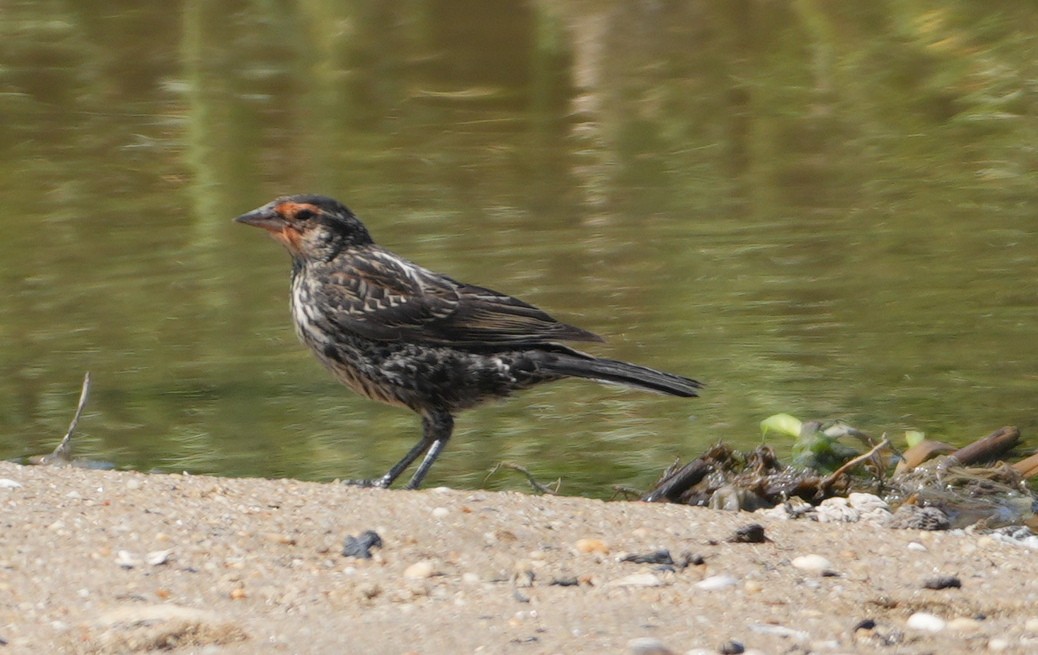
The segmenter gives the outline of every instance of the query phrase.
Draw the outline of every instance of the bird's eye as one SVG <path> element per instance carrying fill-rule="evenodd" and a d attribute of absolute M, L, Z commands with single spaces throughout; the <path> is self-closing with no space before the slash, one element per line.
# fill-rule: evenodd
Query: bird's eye
<path fill-rule="evenodd" d="M 313 210 L 306 208 L 302 208 L 295 211 L 294 217 L 296 220 L 305 221 L 312 219 L 315 215 L 315 212 Z"/>

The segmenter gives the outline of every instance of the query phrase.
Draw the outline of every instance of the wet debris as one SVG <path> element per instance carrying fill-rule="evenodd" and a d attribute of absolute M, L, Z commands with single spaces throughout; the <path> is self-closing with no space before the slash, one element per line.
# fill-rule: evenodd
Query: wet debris
<path fill-rule="evenodd" d="M 790 466 L 781 463 L 771 446 L 763 444 L 749 452 L 740 452 L 721 442 L 685 465 L 675 462 L 641 498 L 645 502 L 669 502 L 731 510 L 778 512 L 781 518 L 810 518 L 825 522 L 875 521 L 896 528 L 939 530 L 977 526 L 988 529 L 1011 525 L 1026 525 L 1038 529 L 1038 496 L 1028 486 L 1027 479 L 1038 478 L 1038 453 L 1010 465 L 998 461 L 1020 442 L 1020 431 L 1014 427 L 1004 427 L 958 450 L 914 432 L 906 433 L 907 450 L 900 451 L 887 436 L 877 439 L 841 422 L 802 421 L 781 413 L 762 422 L 762 431 L 784 434 L 794 439 Z"/>
<path fill-rule="evenodd" d="M 370 559 L 374 556 L 371 551 L 374 548 L 381 548 L 383 544 L 381 537 L 374 530 L 368 530 L 355 537 L 353 536 L 347 536 L 345 540 L 342 555 L 346 557 L 352 557 L 360 559 Z"/>

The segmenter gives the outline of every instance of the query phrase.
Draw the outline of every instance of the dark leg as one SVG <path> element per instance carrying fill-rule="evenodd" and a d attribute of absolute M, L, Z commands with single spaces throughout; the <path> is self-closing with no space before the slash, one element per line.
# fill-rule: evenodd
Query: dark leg
<path fill-rule="evenodd" d="M 422 438 L 412 449 L 385 474 L 378 479 L 358 480 L 347 480 L 346 484 L 368 487 L 388 488 L 421 454 L 428 452 L 406 488 L 416 489 L 429 470 L 450 437 L 453 429 L 453 418 L 449 413 L 440 410 L 422 414 Z"/>
<path fill-rule="evenodd" d="M 421 463 L 407 485 L 406 489 L 417 489 L 449 440 L 453 430 L 453 418 L 449 412 L 440 410 L 423 414 L 423 443 L 430 443 L 429 449 Z"/>

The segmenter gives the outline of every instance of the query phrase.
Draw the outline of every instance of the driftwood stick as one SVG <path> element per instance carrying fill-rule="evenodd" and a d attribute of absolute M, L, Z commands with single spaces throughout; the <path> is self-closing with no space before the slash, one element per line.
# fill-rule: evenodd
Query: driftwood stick
<path fill-rule="evenodd" d="M 949 457 L 965 467 L 978 462 L 996 459 L 1017 444 L 1020 438 L 1020 432 L 1015 426 L 1006 426 L 952 453 Z"/>
<path fill-rule="evenodd" d="M 81 392 L 76 410 L 67 431 L 62 440 L 52 453 L 41 458 L 40 463 L 45 465 L 66 464 L 72 462 L 72 438 L 87 402 L 91 380 L 90 373 L 86 372 L 82 383 Z"/>
<path fill-rule="evenodd" d="M 642 496 L 641 500 L 647 502 L 658 502 L 662 501 L 679 502 L 681 494 L 702 480 L 713 469 L 712 465 L 701 457 L 690 462 L 680 469 L 666 477 L 654 488 Z"/>
<path fill-rule="evenodd" d="M 1012 468 L 1025 479 L 1029 479 L 1038 476 L 1038 453 L 1036 453 L 1012 465 Z"/>

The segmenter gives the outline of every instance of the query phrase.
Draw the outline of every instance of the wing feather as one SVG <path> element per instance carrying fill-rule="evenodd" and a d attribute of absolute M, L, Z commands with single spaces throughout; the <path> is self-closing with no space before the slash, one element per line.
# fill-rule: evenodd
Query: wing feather
<path fill-rule="evenodd" d="M 430 271 L 379 248 L 374 248 L 358 253 L 341 253 L 334 268 L 330 267 L 318 277 L 324 280 L 319 292 L 327 307 L 328 319 L 339 327 L 372 339 L 391 341 L 403 340 L 436 345 L 485 346 L 535 344 L 558 340 L 602 341 L 596 334 L 558 321 L 540 309 L 511 296 L 482 287 L 464 284 Z"/>

